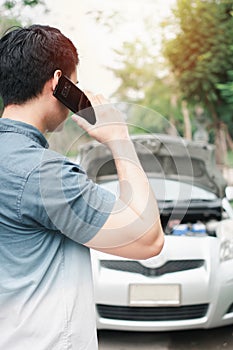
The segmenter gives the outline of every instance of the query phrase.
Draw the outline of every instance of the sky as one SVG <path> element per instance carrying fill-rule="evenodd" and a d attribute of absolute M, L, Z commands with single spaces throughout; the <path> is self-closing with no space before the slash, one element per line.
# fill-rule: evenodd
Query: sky
<path fill-rule="evenodd" d="M 48 24 L 57 27 L 73 41 L 79 52 L 80 62 L 78 69 L 78 79 L 81 83 L 81 87 L 96 93 L 101 93 L 108 98 L 115 90 L 119 82 L 115 78 L 113 73 L 107 68 L 116 65 L 116 57 L 113 50 L 119 48 L 125 40 L 132 40 L 137 36 L 143 37 L 146 41 L 148 37 L 143 24 L 143 19 L 149 15 L 156 24 L 171 13 L 171 7 L 175 2 L 175 0 L 92 0 L 55 0 L 44 0 L 46 5 L 50 11 L 46 14 L 41 10 L 37 8 L 30 12 L 31 21 L 35 23 Z M 97 24 L 90 12 L 94 11 L 103 11 L 107 16 L 117 10 L 120 20 L 116 22 L 109 21 L 109 26 L 113 28 L 109 32 L 105 26 Z M 160 39 L 159 34 L 154 33 L 158 38 L 158 43 Z"/>

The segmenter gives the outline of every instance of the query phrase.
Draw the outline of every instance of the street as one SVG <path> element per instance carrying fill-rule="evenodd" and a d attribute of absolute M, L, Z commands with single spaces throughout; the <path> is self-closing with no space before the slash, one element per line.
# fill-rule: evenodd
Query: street
<path fill-rule="evenodd" d="M 103 330 L 98 332 L 99 344 L 99 350 L 173 350 L 223 350 L 227 349 L 228 350 L 233 349 L 233 326 L 229 326 L 208 330 L 194 330 L 188 331 L 149 333 L 151 332 L 130 332 L 108 331 Z"/>

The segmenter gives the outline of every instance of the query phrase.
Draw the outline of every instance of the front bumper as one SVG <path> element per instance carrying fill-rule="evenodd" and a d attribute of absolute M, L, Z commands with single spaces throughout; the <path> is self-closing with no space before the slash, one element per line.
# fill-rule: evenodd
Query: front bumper
<path fill-rule="evenodd" d="M 233 322 L 233 276 L 231 272 L 233 269 L 233 262 L 230 261 L 220 264 L 217 258 L 219 246 L 214 238 L 207 238 L 202 241 L 203 247 L 200 255 L 200 246 L 198 259 L 204 259 L 204 265 L 190 270 L 168 273 L 158 276 L 150 277 L 137 273 L 133 273 L 115 270 L 101 267 L 98 260 L 94 258 L 94 280 L 97 324 L 97 329 L 104 329 L 138 331 L 163 331 L 217 327 L 232 324 Z M 181 290 L 180 301 L 180 305 L 146 306 L 130 306 L 129 286 L 132 285 L 179 285 Z M 191 255 L 190 246 L 190 241 L 185 240 L 182 245 L 184 249 L 187 242 L 189 245 L 183 254 L 184 259 L 190 258 L 194 259 L 195 251 L 195 245 L 192 246 L 193 250 Z M 171 249 L 172 245 L 169 244 L 170 248 L 166 248 L 162 256 L 157 259 L 164 259 L 164 257 L 175 258 L 176 253 L 172 253 Z M 105 259 L 109 259 L 110 256 L 103 255 Z M 118 260 L 115 256 L 110 258 Z"/>

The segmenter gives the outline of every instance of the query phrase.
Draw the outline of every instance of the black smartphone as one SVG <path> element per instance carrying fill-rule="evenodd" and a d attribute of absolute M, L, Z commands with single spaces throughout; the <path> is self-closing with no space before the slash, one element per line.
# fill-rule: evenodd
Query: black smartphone
<path fill-rule="evenodd" d="M 96 120 L 95 112 L 89 100 L 85 94 L 68 78 L 63 74 L 59 79 L 58 83 L 53 93 L 54 96 L 75 114 L 77 113 L 91 124 L 95 124 Z"/>

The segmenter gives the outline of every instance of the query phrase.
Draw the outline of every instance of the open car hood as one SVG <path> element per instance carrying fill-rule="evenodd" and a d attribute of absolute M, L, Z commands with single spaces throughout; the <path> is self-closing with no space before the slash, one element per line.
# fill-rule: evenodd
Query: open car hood
<path fill-rule="evenodd" d="M 201 187 L 214 193 L 219 197 L 225 197 L 225 192 L 226 182 L 216 165 L 215 158 L 215 147 L 210 144 L 191 141 L 178 137 L 160 134 L 145 134 L 132 136 L 133 141 L 138 155 L 144 169 L 148 175 L 186 182 Z M 116 168 L 111 153 L 107 147 L 95 141 L 92 141 L 80 147 L 80 157 L 79 161 L 81 165 L 87 172 L 88 176 L 97 181 L 101 178 L 110 178 L 116 175 Z"/>

